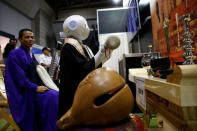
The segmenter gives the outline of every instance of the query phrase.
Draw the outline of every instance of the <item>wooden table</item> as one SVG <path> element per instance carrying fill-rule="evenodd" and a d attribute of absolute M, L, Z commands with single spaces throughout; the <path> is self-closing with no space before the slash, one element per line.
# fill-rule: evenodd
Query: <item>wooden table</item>
<path fill-rule="evenodd" d="M 145 110 L 141 104 L 137 102 L 137 103 L 139 107 L 144 113 L 144 122 L 145 128 L 143 129 L 147 130 L 150 121 L 151 115 L 153 112 L 157 112 L 161 114 L 171 123 L 175 126 L 177 130 L 184 131 L 192 131 L 197 130 L 197 85 L 196 83 L 189 85 L 180 84 L 176 84 L 168 82 L 164 79 L 157 78 L 150 76 L 147 75 L 146 70 L 145 72 L 143 68 L 139 69 L 129 69 L 129 80 L 133 82 L 136 82 L 136 78 L 139 78 L 144 79 L 145 89 L 146 105 Z"/>

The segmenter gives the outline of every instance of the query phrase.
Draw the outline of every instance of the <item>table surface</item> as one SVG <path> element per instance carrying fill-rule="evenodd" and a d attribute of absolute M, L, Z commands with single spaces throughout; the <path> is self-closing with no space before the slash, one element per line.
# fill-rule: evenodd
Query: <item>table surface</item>
<path fill-rule="evenodd" d="M 142 68 L 138 68 L 134 69 L 129 69 L 129 80 L 135 83 L 136 81 L 136 77 L 139 77 L 144 79 L 145 81 L 145 89 L 150 91 L 163 98 L 179 106 L 184 107 L 190 107 L 197 106 L 197 85 L 185 86 L 167 82 L 166 79 L 163 79 L 151 76 L 148 76 L 147 73 L 146 69 Z"/>

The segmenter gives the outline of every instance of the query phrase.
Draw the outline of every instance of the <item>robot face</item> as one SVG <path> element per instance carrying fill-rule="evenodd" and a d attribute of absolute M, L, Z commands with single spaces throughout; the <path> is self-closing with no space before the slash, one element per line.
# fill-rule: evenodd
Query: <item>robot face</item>
<path fill-rule="evenodd" d="M 79 41 L 81 41 L 85 39 L 89 36 L 90 31 L 86 20 L 85 18 L 79 15 L 73 15 L 69 17 L 64 21 L 63 28 L 64 32 L 67 37 L 73 37 Z"/>

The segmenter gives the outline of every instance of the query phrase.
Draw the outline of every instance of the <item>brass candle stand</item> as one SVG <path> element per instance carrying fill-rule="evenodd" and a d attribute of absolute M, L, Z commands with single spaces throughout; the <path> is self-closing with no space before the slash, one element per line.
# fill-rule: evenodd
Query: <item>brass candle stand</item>
<path fill-rule="evenodd" d="M 192 14 L 186 14 L 182 16 L 181 16 L 179 20 L 184 24 L 184 31 L 183 38 L 184 38 L 182 42 L 183 42 L 184 46 L 182 47 L 184 51 L 183 57 L 185 60 L 183 64 L 186 65 L 190 64 L 194 64 L 193 60 L 197 57 L 193 55 L 194 48 L 192 46 L 193 40 L 191 39 L 191 35 L 189 25 L 190 19 L 191 21 L 190 15 Z"/>

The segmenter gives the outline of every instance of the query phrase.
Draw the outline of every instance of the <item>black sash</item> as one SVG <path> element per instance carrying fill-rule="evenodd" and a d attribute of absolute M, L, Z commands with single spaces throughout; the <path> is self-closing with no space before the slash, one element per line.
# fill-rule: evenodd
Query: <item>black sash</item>
<path fill-rule="evenodd" d="M 34 54 L 32 58 L 33 59 L 32 63 L 29 65 L 28 65 L 26 74 L 29 80 L 33 83 L 38 85 L 39 86 L 44 85 L 37 73 L 36 68 L 37 65 L 39 65 L 38 61 L 35 59 Z"/>

